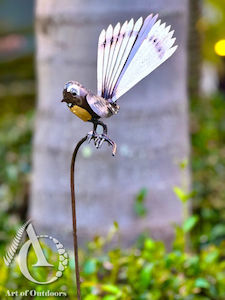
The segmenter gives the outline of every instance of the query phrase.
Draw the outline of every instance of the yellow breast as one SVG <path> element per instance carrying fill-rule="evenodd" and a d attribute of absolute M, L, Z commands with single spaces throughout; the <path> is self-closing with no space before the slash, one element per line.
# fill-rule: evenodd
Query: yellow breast
<path fill-rule="evenodd" d="M 92 117 L 88 111 L 76 105 L 74 105 L 74 106 L 70 108 L 71 112 L 73 113 L 81 119 L 86 122 L 87 121 L 91 120 L 92 118 Z"/>

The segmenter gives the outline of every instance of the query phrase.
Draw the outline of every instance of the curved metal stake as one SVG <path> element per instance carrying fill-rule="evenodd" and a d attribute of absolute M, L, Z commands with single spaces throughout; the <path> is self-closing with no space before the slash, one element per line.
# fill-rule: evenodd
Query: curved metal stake
<path fill-rule="evenodd" d="M 82 144 L 87 140 L 87 136 L 86 136 L 80 140 L 77 144 L 74 150 L 72 157 L 71 164 L 70 177 L 71 197 L 72 212 L 73 224 L 73 237 L 74 247 L 75 267 L 76 274 L 77 294 L 77 300 L 81 300 L 80 281 L 79 261 L 78 254 L 78 250 L 77 231 L 77 226 L 76 209 L 76 205 L 75 190 L 74 185 L 75 187 L 74 177 L 74 173 L 76 157 L 79 149 Z"/>
<path fill-rule="evenodd" d="M 75 148 L 72 156 L 70 174 L 71 199 L 72 210 L 73 226 L 73 237 L 74 247 L 75 267 L 76 276 L 77 292 L 77 300 L 81 300 L 80 277 L 79 264 L 78 250 L 77 231 L 77 226 L 76 207 L 75 186 L 74 173 L 77 154 L 80 147 L 86 140 L 89 140 L 94 139 L 94 140 L 100 136 L 98 135 L 92 135 L 88 134 L 78 142 Z M 113 149 L 112 152 L 113 157 L 116 153 L 116 144 L 106 136 L 101 135 L 100 138 L 103 139 L 102 143 L 105 142 L 112 146 Z M 99 145 L 98 147 L 95 148 L 99 148 Z"/>

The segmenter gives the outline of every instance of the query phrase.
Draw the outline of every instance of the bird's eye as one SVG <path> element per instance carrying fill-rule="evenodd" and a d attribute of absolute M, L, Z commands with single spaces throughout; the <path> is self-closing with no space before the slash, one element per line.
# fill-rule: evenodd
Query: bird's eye
<path fill-rule="evenodd" d="M 73 96 L 76 96 L 77 95 L 77 91 L 75 89 L 71 89 L 71 91 L 70 91 Z"/>

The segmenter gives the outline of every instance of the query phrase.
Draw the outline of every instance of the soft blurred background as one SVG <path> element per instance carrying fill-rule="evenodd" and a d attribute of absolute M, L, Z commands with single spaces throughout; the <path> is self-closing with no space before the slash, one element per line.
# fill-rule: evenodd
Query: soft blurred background
<path fill-rule="evenodd" d="M 83 283 L 82 288 L 84 300 L 101 299 L 225 299 L 225 252 L 224 248 L 225 228 L 225 119 L 225 2 L 221 0 L 161 1 L 154 3 L 139 1 L 97 5 L 98 1 L 84 3 L 80 1 L 61 0 L 56 7 L 51 1 L 37 0 L 36 21 L 33 0 L 0 0 L 0 231 L 0 252 L 2 258 L 19 225 L 31 216 L 39 233 L 52 234 L 71 248 L 71 218 L 68 173 L 71 155 L 75 142 L 92 128 L 71 115 L 59 101 L 64 81 L 76 79 L 95 91 L 96 79 L 96 49 L 98 32 L 109 23 L 147 14 L 148 5 L 154 13 L 159 12 L 162 19 L 174 26 L 180 48 L 173 58 L 128 94 L 127 99 L 121 100 L 121 116 L 109 121 L 109 133 L 119 145 L 118 158 L 112 160 L 109 148 L 97 151 L 90 145 L 83 148 L 77 168 L 79 237 L 83 249 L 80 253 Z M 47 287 L 33 285 L 22 276 L 16 264 L 8 270 L 1 258 L 0 295 L 3 300 L 7 289 L 37 288 L 41 291 Z M 71 265 L 64 276 L 50 289 L 66 291 L 70 300 L 75 295 L 73 261 L 71 257 Z M 49 248 L 49 256 L 53 255 Z"/>

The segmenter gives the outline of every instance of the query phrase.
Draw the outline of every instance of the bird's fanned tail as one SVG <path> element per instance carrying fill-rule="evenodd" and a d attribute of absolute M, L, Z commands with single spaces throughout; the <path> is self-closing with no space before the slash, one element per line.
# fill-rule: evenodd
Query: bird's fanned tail
<path fill-rule="evenodd" d="M 107 31 L 103 30 L 99 37 L 98 54 L 98 67 L 97 71 L 98 79 L 98 95 L 110 100 L 115 101 L 126 92 L 155 69 L 172 55 L 178 46 L 172 47 L 176 38 L 172 38 L 174 31 L 170 31 L 170 26 L 166 27 L 165 23 L 161 24 L 161 20 L 156 22 L 158 16 L 149 15 L 143 23 L 143 18 L 139 18 L 135 24 L 132 18 L 129 22 L 126 21 L 121 27 L 119 22 L 113 30 L 111 24 L 108 28 Z"/>

